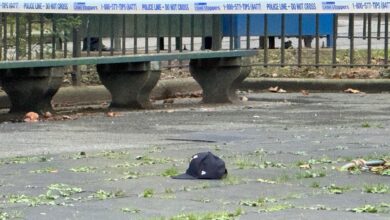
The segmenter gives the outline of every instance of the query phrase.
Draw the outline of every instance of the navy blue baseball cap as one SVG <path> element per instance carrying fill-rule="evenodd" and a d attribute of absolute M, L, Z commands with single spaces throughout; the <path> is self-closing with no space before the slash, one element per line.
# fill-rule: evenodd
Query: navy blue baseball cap
<path fill-rule="evenodd" d="M 185 173 L 171 177 L 174 179 L 220 179 L 224 178 L 227 174 L 227 170 L 225 166 L 225 162 L 221 159 L 210 152 L 201 152 L 193 155 L 190 163 L 188 168 Z"/>

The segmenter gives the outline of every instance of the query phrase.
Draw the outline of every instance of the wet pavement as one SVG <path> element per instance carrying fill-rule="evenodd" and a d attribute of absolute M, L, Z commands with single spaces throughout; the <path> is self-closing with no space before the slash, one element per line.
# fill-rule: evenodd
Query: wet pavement
<path fill-rule="evenodd" d="M 390 219 L 390 180 L 388 176 L 364 172 L 339 172 L 340 167 L 355 158 L 373 159 L 390 158 L 390 114 L 390 94 L 359 94 L 313 93 L 306 96 L 300 93 L 275 94 L 271 93 L 246 93 L 249 101 L 234 105 L 200 105 L 198 99 L 175 99 L 174 104 L 165 105 L 160 101 L 155 103 L 156 109 L 141 111 L 120 111 L 116 117 L 107 117 L 104 109 L 97 112 L 72 114 L 75 120 L 42 121 L 35 123 L 20 123 L 0 122 L 0 219 L 161 219 L 280 219 Z M 211 151 L 222 158 L 226 163 L 229 174 L 225 180 L 174 180 L 168 176 L 184 172 L 192 155 L 203 151 Z"/>

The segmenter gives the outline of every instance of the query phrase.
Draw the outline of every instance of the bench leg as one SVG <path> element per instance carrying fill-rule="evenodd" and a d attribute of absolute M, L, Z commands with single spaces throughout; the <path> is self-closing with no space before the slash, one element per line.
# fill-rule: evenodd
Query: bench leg
<path fill-rule="evenodd" d="M 232 58 L 223 58 L 201 59 L 194 59 L 190 61 L 190 72 L 194 79 L 199 83 L 203 90 L 203 103 L 232 103 L 239 100 L 235 92 L 239 85 L 249 74 L 251 69 L 249 65 L 249 58 L 234 57 Z"/>
<path fill-rule="evenodd" d="M 135 63 L 104 64 L 97 65 L 97 70 L 102 83 L 109 91 L 112 97 L 112 101 L 110 107 L 119 108 L 149 108 L 151 105 L 150 100 L 150 93 L 157 83 L 160 77 L 161 71 L 159 62 L 139 62 Z"/>
<path fill-rule="evenodd" d="M 1 81 L 3 90 L 7 93 L 11 103 L 10 113 L 23 113 L 31 111 L 42 113 L 53 110 L 51 103 L 52 98 L 56 93 L 62 84 L 64 72 L 63 68 L 42 67 L 36 68 L 27 68 L 5 69 L 0 70 L 0 81 Z"/>

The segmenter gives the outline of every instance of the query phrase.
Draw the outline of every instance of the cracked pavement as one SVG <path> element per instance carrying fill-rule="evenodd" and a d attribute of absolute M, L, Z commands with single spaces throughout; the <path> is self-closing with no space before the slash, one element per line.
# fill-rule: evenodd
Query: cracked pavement
<path fill-rule="evenodd" d="M 389 158 L 390 140 L 388 136 L 390 128 L 390 94 L 359 94 L 313 93 L 307 96 L 297 93 L 276 94 L 272 93 L 248 93 L 249 101 L 232 105 L 199 105 L 199 99 L 175 99 L 174 104 L 165 105 L 159 101 L 153 110 L 121 111 L 117 117 L 107 117 L 103 110 L 95 112 L 78 114 L 76 120 L 53 121 L 42 121 L 35 123 L 0 122 L 0 218 L 45 219 L 165 219 L 192 214 L 201 218 L 205 213 L 237 219 L 390 219 L 390 191 L 389 176 L 363 172 L 354 174 L 338 171 L 339 167 L 356 158 L 374 159 Z M 169 178 L 170 174 L 184 172 L 192 155 L 204 151 L 211 151 L 222 158 L 226 163 L 229 174 L 225 180 L 176 180 Z M 381 186 L 388 189 L 386 193 L 367 193 L 365 189 Z M 300 164 L 310 164 L 311 169 L 300 169 Z"/>

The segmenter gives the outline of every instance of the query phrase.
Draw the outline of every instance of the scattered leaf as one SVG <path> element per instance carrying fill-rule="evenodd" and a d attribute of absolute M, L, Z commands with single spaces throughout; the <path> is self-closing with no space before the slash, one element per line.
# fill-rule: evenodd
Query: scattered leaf
<path fill-rule="evenodd" d="M 203 95 L 202 90 L 200 90 L 190 93 L 190 98 L 198 98 L 202 97 L 202 93 Z"/>
<path fill-rule="evenodd" d="M 191 92 L 189 93 L 185 93 L 177 92 L 172 96 L 169 97 L 172 98 L 197 98 L 202 97 L 202 90 L 198 90 L 198 91 Z"/>
<path fill-rule="evenodd" d="M 67 115 L 63 115 L 62 118 L 62 120 L 72 120 L 72 117 L 71 117 Z"/>
<path fill-rule="evenodd" d="M 24 121 L 27 122 L 38 122 L 39 118 L 39 115 L 37 113 L 33 112 L 28 112 L 24 117 Z"/>
<path fill-rule="evenodd" d="M 309 164 L 303 164 L 299 166 L 299 168 L 304 169 L 311 169 L 311 165 Z"/>
<path fill-rule="evenodd" d="M 377 194 L 381 194 L 390 193 L 390 185 L 380 184 L 373 184 L 371 185 L 365 185 L 363 189 L 363 192 Z"/>
<path fill-rule="evenodd" d="M 297 179 L 308 178 L 314 178 L 325 177 L 326 175 L 326 173 L 324 171 L 320 170 L 321 171 L 316 171 L 306 170 L 306 171 L 302 173 L 298 173 L 297 175 Z"/>
<path fill-rule="evenodd" d="M 247 102 L 248 100 L 249 99 L 245 96 L 241 96 L 243 97 L 240 97 L 240 100 L 244 102 Z"/>
<path fill-rule="evenodd" d="M 272 184 L 276 184 L 276 181 L 269 180 L 267 179 L 263 179 L 259 178 L 258 180 L 257 178 L 257 182 L 265 183 Z"/>
<path fill-rule="evenodd" d="M 331 184 L 330 186 L 325 187 L 326 191 L 327 189 L 329 193 L 334 194 L 342 194 L 347 191 L 351 189 L 351 187 L 347 186 L 336 186 L 335 184 Z"/>
<path fill-rule="evenodd" d="M 365 206 L 352 209 L 350 211 L 358 213 L 378 213 L 378 207 L 371 205 L 367 204 L 369 205 L 365 205 Z"/>
<path fill-rule="evenodd" d="M 91 195 L 90 194 L 89 198 L 95 198 L 99 200 L 103 200 L 115 198 L 122 197 L 124 196 L 124 192 L 120 190 L 115 192 L 108 192 L 104 190 L 101 189 L 95 192 Z"/>
<path fill-rule="evenodd" d="M 268 91 L 276 93 L 286 93 L 287 91 L 277 86 L 275 87 L 270 87 L 268 90 Z"/>
<path fill-rule="evenodd" d="M 349 88 L 343 91 L 346 93 L 349 93 L 356 94 L 360 93 L 360 91 L 356 89 Z"/>
<path fill-rule="evenodd" d="M 116 117 L 121 116 L 121 114 L 117 112 L 114 112 L 110 111 L 106 113 L 106 116 L 109 117 Z"/>
<path fill-rule="evenodd" d="M 168 99 L 166 99 L 162 102 L 165 104 L 173 104 L 174 103 L 174 99 L 170 98 Z"/>
<path fill-rule="evenodd" d="M 80 173 L 86 173 L 95 172 L 97 168 L 95 167 L 86 166 L 82 166 L 80 167 L 70 168 L 69 170 L 73 172 Z"/>
<path fill-rule="evenodd" d="M 36 170 L 29 171 L 31 172 L 29 173 L 36 173 L 40 174 L 45 173 L 58 173 L 58 169 L 50 167 L 45 168 Z"/>
<path fill-rule="evenodd" d="M 306 90 L 301 90 L 302 95 L 307 96 L 309 95 L 309 92 Z"/>
<path fill-rule="evenodd" d="M 268 90 L 268 91 L 272 92 L 276 92 L 274 93 L 278 92 L 279 88 L 278 86 L 274 87 L 270 87 Z"/>
<path fill-rule="evenodd" d="M 53 117 L 52 113 L 48 111 L 49 112 L 45 112 L 43 115 L 44 118 L 47 119 L 48 119 Z"/>
<path fill-rule="evenodd" d="M 144 190 L 143 194 L 140 195 L 140 197 L 149 198 L 153 197 L 154 193 L 154 190 L 150 188 L 148 188 Z"/>
<path fill-rule="evenodd" d="M 390 176 L 390 168 L 387 169 L 382 171 L 381 174 L 381 175 L 386 176 Z"/>
<path fill-rule="evenodd" d="M 132 208 L 133 209 L 129 208 L 121 208 L 121 211 L 125 213 L 133 213 L 133 214 L 141 212 L 141 210 L 140 209 Z"/>

